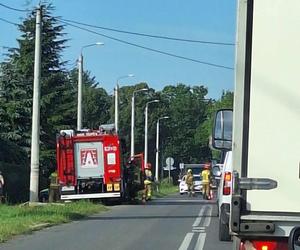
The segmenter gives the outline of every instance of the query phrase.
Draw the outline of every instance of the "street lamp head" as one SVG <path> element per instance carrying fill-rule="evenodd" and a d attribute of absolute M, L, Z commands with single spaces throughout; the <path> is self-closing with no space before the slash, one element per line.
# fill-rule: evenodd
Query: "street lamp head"
<path fill-rule="evenodd" d="M 117 78 L 117 86 L 119 81 L 119 80 L 130 77 L 134 77 L 136 75 L 132 74 L 126 74 L 128 75 L 121 76 Z"/>
<path fill-rule="evenodd" d="M 145 91 L 149 91 L 149 89 L 147 88 L 141 88 L 143 89 L 138 89 L 133 91 L 134 94 L 140 92 Z"/>
<path fill-rule="evenodd" d="M 157 122 L 159 122 L 161 120 L 165 119 L 169 119 L 171 117 L 167 116 L 163 116 L 163 117 L 158 118 Z"/>
<path fill-rule="evenodd" d="M 83 49 L 94 46 L 100 45 L 104 45 L 104 43 L 100 42 L 96 42 L 96 43 L 85 45 L 81 47 L 81 55 L 83 51 Z"/>
<path fill-rule="evenodd" d="M 146 103 L 146 109 L 148 109 L 148 105 L 152 103 L 156 103 L 160 102 L 160 101 L 156 99 L 157 100 L 153 100 Z"/>

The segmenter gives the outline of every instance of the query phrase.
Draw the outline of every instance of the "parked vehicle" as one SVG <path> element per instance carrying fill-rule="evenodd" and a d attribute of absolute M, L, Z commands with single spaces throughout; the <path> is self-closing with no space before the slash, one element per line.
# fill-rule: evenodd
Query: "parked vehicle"
<path fill-rule="evenodd" d="M 236 249 L 245 250 L 255 249 L 282 250 L 299 248 L 300 224 L 300 200 L 297 193 L 300 188 L 300 170 L 299 159 L 300 137 L 300 100 L 299 81 L 300 33 L 295 31 L 299 29 L 300 23 L 299 15 L 300 5 L 300 0 L 266 0 L 262 1 L 246 0 L 238 0 L 238 17 L 234 101 L 234 116 L 230 110 L 222 110 L 217 113 L 213 138 L 213 146 L 218 149 L 232 150 L 232 193 L 230 213 L 230 232 L 233 237 Z"/>
<path fill-rule="evenodd" d="M 202 193 L 202 180 L 200 175 L 193 175 L 194 179 L 194 192 L 197 193 Z M 186 175 L 184 175 L 182 179 L 179 180 L 179 191 L 181 195 L 186 194 L 188 191 L 188 189 L 185 178 L 186 178 Z"/>
<path fill-rule="evenodd" d="M 228 151 L 226 154 L 223 166 L 221 172 L 220 182 L 218 190 L 218 195 L 217 202 L 218 200 L 219 228 L 219 240 L 222 241 L 229 241 L 231 240 L 231 236 L 229 233 L 229 226 L 230 208 L 231 204 L 232 186 L 232 151 Z"/>
<path fill-rule="evenodd" d="M 122 150 L 119 138 L 109 126 L 103 126 L 98 130 L 94 131 L 88 130 L 80 131 L 66 130 L 62 130 L 57 138 L 57 169 L 60 188 L 60 196 L 61 200 L 100 198 L 101 199 L 120 200 L 124 198 L 135 198 L 127 196 L 136 195 L 137 191 L 143 189 L 144 175 L 144 166 L 143 155 L 139 154 L 132 158 L 130 162 L 130 166 L 126 166 L 122 161 Z"/>

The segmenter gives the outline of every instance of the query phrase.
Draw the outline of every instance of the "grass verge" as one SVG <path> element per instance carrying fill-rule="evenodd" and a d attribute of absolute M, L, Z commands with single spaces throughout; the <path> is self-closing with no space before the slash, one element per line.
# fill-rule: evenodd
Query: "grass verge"
<path fill-rule="evenodd" d="M 69 222 L 76 219 L 80 219 L 97 212 L 108 210 L 103 205 L 97 204 L 92 203 L 87 201 L 79 201 L 75 202 L 63 204 L 57 204 L 41 206 L 18 206 L 0 205 L 0 242 L 3 242 L 11 238 L 16 235 L 21 234 L 28 233 L 38 229 L 57 224 Z"/>
<path fill-rule="evenodd" d="M 170 184 L 168 179 L 163 179 L 158 185 L 158 190 L 157 192 L 157 188 L 154 184 L 153 189 L 153 194 L 154 196 L 160 198 L 158 197 L 163 197 L 168 195 L 171 194 L 178 192 L 178 186 L 174 186 L 172 182 Z"/>

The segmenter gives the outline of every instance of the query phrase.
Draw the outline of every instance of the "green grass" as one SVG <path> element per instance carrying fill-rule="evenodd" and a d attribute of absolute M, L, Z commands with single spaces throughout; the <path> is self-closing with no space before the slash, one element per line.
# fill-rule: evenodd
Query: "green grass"
<path fill-rule="evenodd" d="M 158 189 L 159 191 L 157 193 L 157 188 L 154 184 L 153 189 L 153 196 L 158 197 L 163 197 L 168 195 L 171 194 L 178 192 L 178 186 L 174 186 L 172 182 L 170 184 L 168 180 L 169 179 L 163 179 L 158 185 Z"/>
<path fill-rule="evenodd" d="M 87 201 L 79 201 L 70 203 L 39 206 L 18 206 L 0 205 L 0 242 L 3 242 L 11 238 L 16 235 L 21 234 L 28 233 L 41 228 L 57 224 L 69 222 L 76 219 L 80 219 L 97 212 L 108 210 L 103 205 L 97 204 L 92 203 Z"/>
<path fill-rule="evenodd" d="M 74 202 L 61 204 L 45 204 L 41 206 L 32 206 L 10 205 L 0 204 L 0 242 L 3 242 L 17 235 L 27 233 L 46 227 L 58 224 L 69 222 L 73 220 L 80 219 L 97 212 L 109 210 L 105 206 L 85 201 Z M 178 192 L 178 187 L 170 183 L 166 179 L 157 185 L 159 185 L 159 192 L 157 192 L 155 184 L 153 187 L 153 197 L 163 197 L 169 194 Z"/>

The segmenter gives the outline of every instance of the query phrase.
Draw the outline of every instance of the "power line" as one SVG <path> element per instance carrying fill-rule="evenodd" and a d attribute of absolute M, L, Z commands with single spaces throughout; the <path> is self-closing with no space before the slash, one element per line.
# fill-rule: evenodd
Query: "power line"
<path fill-rule="evenodd" d="M 4 7 L 11 10 L 22 12 L 28 12 L 28 10 L 23 9 L 19 9 L 11 7 L 7 5 L 0 3 L 0 6 Z"/>
<path fill-rule="evenodd" d="M 128 34 L 140 36 L 155 38 L 162 39 L 177 41 L 185 42 L 198 43 L 214 45 L 229 46 L 234 46 L 235 44 L 234 43 L 218 42 L 202 40 L 187 39 L 183 38 L 165 36 L 148 34 L 145 33 L 135 32 L 111 28 L 100 26 L 84 23 L 68 19 L 58 18 L 63 21 L 70 22 L 68 23 L 73 23 L 89 27 L 106 30 L 111 31 Z M 0 3 L 0 6 L 4 7 L 11 10 L 22 12 L 28 12 L 29 10 L 24 9 L 20 9 L 14 8 L 4 4 Z"/>
<path fill-rule="evenodd" d="M 203 61 L 182 56 L 167 52 L 166 52 L 148 47 L 140 45 L 123 40 L 110 36 L 94 31 L 89 29 L 72 24 L 68 22 L 64 21 L 61 20 L 61 22 L 67 25 L 83 30 L 87 32 L 102 36 L 103 37 L 125 44 L 140 48 L 150 51 L 169 56 L 177 58 L 194 62 L 210 66 L 220 68 L 226 69 L 233 70 L 233 68 L 227 66 L 216 64 Z"/>
<path fill-rule="evenodd" d="M 229 46 L 233 46 L 236 44 L 232 43 L 219 42 L 200 40 L 186 39 L 182 38 L 165 36 L 157 35 L 153 35 L 144 33 L 134 32 L 122 30 L 111 28 L 100 26 L 88 24 L 80 22 L 67 19 L 59 18 L 60 20 L 75 24 L 78 24 L 84 26 L 100 29 L 111 31 L 128 34 L 140 36 L 155 38 L 162 39 L 178 41 L 182 42 L 186 42 L 197 43 L 213 45 Z"/>
<path fill-rule="evenodd" d="M 9 24 L 13 24 L 12 25 L 18 26 L 18 24 L 10 21 L 3 18 L 0 18 L 0 20 Z"/>
<path fill-rule="evenodd" d="M 177 58 L 194 62 L 214 67 L 222 68 L 232 70 L 234 69 L 231 67 L 226 66 L 207 62 L 182 56 L 177 55 L 172 53 L 166 52 L 148 47 L 129 42 L 110 36 L 108 36 L 104 34 L 70 23 L 71 22 L 87 26 L 94 27 L 91 25 L 85 24 L 70 20 L 60 18 L 61 22 L 73 27 L 92 33 L 98 35 L 105 37 L 109 39 L 117 41 L 122 43 L 154 52 Z M 100 28 L 113 31 L 131 34 L 151 37 L 156 38 L 164 39 L 181 41 L 190 42 L 194 42 L 211 44 L 218 45 L 233 45 L 235 44 L 219 43 L 207 41 L 193 40 L 177 38 L 168 37 L 164 36 L 148 35 L 149 34 L 140 33 L 125 31 L 114 29 L 107 28 L 98 26 L 94 26 L 95 28 Z M 28 10 L 14 8 L 1 3 L 0 2 L 0 6 L 2 6 L 6 8 L 11 10 L 23 12 L 27 12 Z M 4 19 L 2 17 L 0 20 L 15 25 L 19 25 Z"/>

